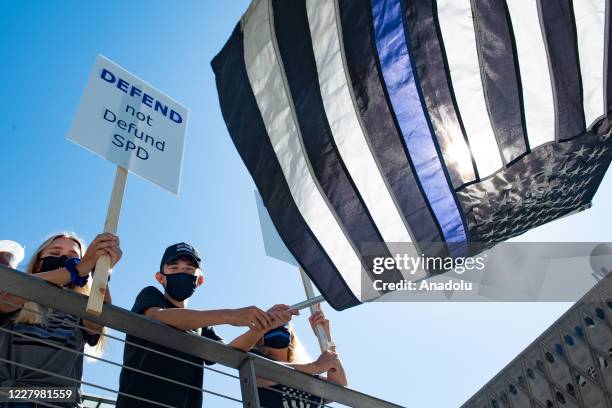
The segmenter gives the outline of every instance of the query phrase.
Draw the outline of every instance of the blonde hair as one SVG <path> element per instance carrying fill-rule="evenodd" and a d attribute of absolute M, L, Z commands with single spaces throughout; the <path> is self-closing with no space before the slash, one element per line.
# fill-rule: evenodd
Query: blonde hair
<path fill-rule="evenodd" d="M 288 362 L 298 364 L 304 364 L 312 362 L 312 359 L 301 342 L 293 329 L 292 325 L 289 325 L 289 331 L 291 335 L 291 339 L 290 344 L 288 348 Z"/>
<path fill-rule="evenodd" d="M 80 252 L 78 255 L 81 259 L 87 250 L 86 245 L 83 240 L 74 233 L 62 232 L 50 236 L 36 249 L 29 262 L 26 268 L 26 273 L 31 274 L 35 274 L 40 267 L 41 258 L 40 256 L 56 239 L 63 238 L 71 240 L 78 245 Z M 50 308 L 42 308 L 38 303 L 27 301 L 23 305 L 23 307 L 15 317 L 13 322 L 17 323 L 46 326 L 48 325 L 47 313 Z M 96 346 L 89 349 L 97 356 L 101 356 L 104 347 L 106 327 L 104 329 Z M 91 287 L 89 281 L 85 286 L 81 287 L 71 284 L 68 287 L 69 289 L 89 297 Z M 86 344 L 86 347 L 91 347 Z"/>

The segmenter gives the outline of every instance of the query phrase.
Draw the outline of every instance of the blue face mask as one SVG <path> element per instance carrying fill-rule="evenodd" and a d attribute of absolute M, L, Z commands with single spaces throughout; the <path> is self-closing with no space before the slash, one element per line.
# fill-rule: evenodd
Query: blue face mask
<path fill-rule="evenodd" d="M 162 272 L 160 273 L 166 277 L 166 284 L 165 289 L 166 293 L 174 299 L 180 302 L 192 296 L 196 289 L 198 276 L 192 274 L 181 272 L 182 273 L 166 274 Z"/>
<path fill-rule="evenodd" d="M 289 347 L 291 340 L 291 334 L 287 324 L 279 327 L 271 330 L 265 333 L 263 338 L 264 340 L 264 345 L 267 347 L 277 349 L 283 349 Z"/>

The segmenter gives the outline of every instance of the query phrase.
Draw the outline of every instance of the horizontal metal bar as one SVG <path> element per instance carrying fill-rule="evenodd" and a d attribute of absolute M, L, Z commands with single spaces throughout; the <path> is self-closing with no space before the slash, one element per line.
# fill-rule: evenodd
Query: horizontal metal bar
<path fill-rule="evenodd" d="M 82 393 L 83 401 L 98 402 L 115 405 L 115 401 L 112 399 L 107 398 L 109 397 L 99 396 L 95 395 L 86 393 Z"/>
<path fill-rule="evenodd" d="M 72 291 L 68 291 L 33 276 L 0 265 L 0 289 L 12 294 L 58 310 L 66 312 L 111 328 L 196 357 L 216 362 L 222 365 L 236 369 L 248 358 L 252 359 L 256 370 L 257 376 L 322 397 L 327 400 L 354 407 L 383 408 L 396 408 L 400 406 L 351 389 L 321 380 L 283 365 L 256 355 L 236 350 L 221 343 L 193 334 L 184 332 L 143 316 L 113 305 L 105 304 L 99 317 L 86 312 L 87 297 Z"/>
<path fill-rule="evenodd" d="M 323 296 L 318 296 L 303 301 L 296 304 L 290 307 L 290 310 L 299 310 L 312 306 L 325 302 L 325 300 Z"/>

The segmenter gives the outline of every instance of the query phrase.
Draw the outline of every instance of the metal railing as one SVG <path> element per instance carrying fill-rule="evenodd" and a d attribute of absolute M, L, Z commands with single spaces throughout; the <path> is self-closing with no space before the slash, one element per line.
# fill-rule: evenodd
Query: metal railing
<path fill-rule="evenodd" d="M 198 358 L 214 362 L 223 366 L 237 370 L 240 381 L 243 407 L 260 408 L 256 379 L 259 377 L 320 397 L 326 401 L 331 401 L 352 407 L 375 408 L 395 408 L 400 406 L 363 393 L 322 380 L 259 356 L 234 349 L 221 343 L 175 329 L 162 323 L 113 305 L 104 305 L 101 315 L 96 316 L 86 313 L 87 297 L 72 291 L 68 291 L 35 277 L 7 267 L 0 265 L 0 290 L 50 308 L 74 315 L 116 330 L 166 347 L 184 353 L 189 350 L 188 354 Z"/>
<path fill-rule="evenodd" d="M 114 400 L 99 396 L 88 394 L 83 394 L 83 408 L 101 408 L 114 407 L 116 402 Z"/>

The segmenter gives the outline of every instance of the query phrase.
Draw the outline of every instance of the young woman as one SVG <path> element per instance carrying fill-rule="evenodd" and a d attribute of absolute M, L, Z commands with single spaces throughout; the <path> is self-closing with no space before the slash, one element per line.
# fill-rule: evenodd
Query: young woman
<path fill-rule="evenodd" d="M 347 386 L 347 379 L 333 342 L 328 350 L 323 352 L 316 361 L 312 361 L 299 340 L 290 324 L 287 324 L 266 332 L 259 342 L 254 352 L 268 358 L 289 366 L 297 370 L 343 386 Z M 299 406 L 309 406 L 313 408 L 320 406 L 325 402 L 320 397 L 257 377 L 259 398 L 262 407 L 271 408 L 279 408 Z M 329 322 L 319 306 L 317 311 L 310 316 L 309 320 L 314 333 L 316 334 L 316 325 L 322 325 L 329 342 L 331 342 L 331 338 Z"/>
<path fill-rule="evenodd" d="M 19 388 L 41 387 L 46 388 L 56 387 L 71 388 L 73 402 L 68 403 L 52 401 L 47 403 L 58 406 L 74 408 L 82 406 L 80 384 L 72 380 L 80 381 L 82 377 L 83 363 L 83 355 L 74 352 L 84 352 L 85 346 L 96 347 L 100 352 L 103 342 L 99 334 L 104 328 L 95 323 L 61 311 L 48 308 L 4 292 L 0 294 L 0 358 L 0 387 Z M 26 272 L 68 290 L 88 295 L 90 288 L 88 276 L 95 266 L 97 259 L 103 255 L 110 256 L 112 267 L 118 262 L 122 254 L 117 236 L 105 233 L 97 236 L 87 249 L 80 238 L 73 234 L 64 233 L 51 236 L 37 249 L 27 267 Z M 43 405 L 30 402 L 14 402 L 0 403 L 0 407 L 38 407 Z M 110 294 L 107 290 L 104 302 L 111 303 Z"/>

